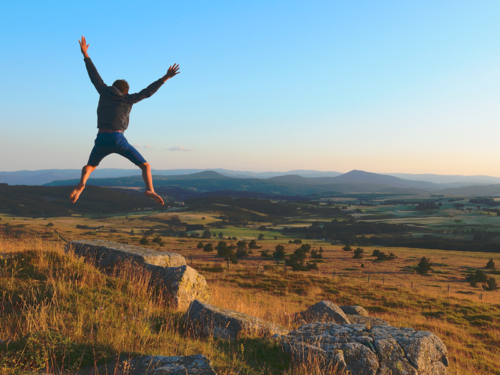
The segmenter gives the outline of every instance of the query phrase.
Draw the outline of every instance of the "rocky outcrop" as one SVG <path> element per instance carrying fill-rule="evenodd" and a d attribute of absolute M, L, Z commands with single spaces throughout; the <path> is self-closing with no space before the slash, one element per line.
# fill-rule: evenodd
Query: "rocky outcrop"
<path fill-rule="evenodd" d="M 138 265 L 151 274 L 150 284 L 159 286 L 167 292 L 171 299 L 172 307 L 183 310 L 187 309 L 190 303 L 196 299 L 206 302 L 211 298 L 205 278 L 192 268 L 186 265 L 185 258 L 176 253 L 160 252 L 140 247 L 125 245 L 109 241 L 95 240 L 89 241 L 82 240 L 69 242 L 64 249 L 68 252 L 72 251 L 79 256 L 103 269 L 111 269 L 127 262 Z"/>
<path fill-rule="evenodd" d="M 320 363 L 326 368 L 344 369 L 354 375 L 360 374 L 367 375 L 401 375 L 405 374 L 420 375 L 442 375 L 447 374 L 448 359 L 446 347 L 438 337 L 429 332 L 419 331 L 409 328 L 400 328 L 388 326 L 377 326 L 369 329 L 363 324 L 338 325 L 332 322 L 326 323 L 317 322 L 305 325 L 281 337 L 280 341 L 285 351 L 289 353 L 298 361 L 311 360 Z"/>
<path fill-rule="evenodd" d="M 376 326 L 388 326 L 389 324 L 385 321 L 379 318 L 366 316 L 345 314 L 346 315 L 352 324 L 363 324 L 367 326 L 368 328 Z"/>
<path fill-rule="evenodd" d="M 142 375 L 146 374 L 153 375 L 217 375 L 213 368 L 209 359 L 203 355 L 191 355 L 189 356 L 174 356 L 170 357 L 162 356 L 144 356 L 132 359 L 123 358 L 118 361 L 109 361 L 107 364 L 81 370 L 76 374 L 81 375 L 113 374 L 128 375 Z"/>
<path fill-rule="evenodd" d="M 310 307 L 306 310 L 295 315 L 296 320 L 301 320 L 307 323 L 312 322 L 333 322 L 337 324 L 349 324 L 351 323 L 347 316 L 340 308 L 340 307 L 330 301 L 321 301 Z"/>
<path fill-rule="evenodd" d="M 356 315 L 368 317 L 370 315 L 369 314 L 366 309 L 365 309 L 361 306 L 339 306 L 342 311 L 347 315 Z"/>
<path fill-rule="evenodd" d="M 201 301 L 196 300 L 192 302 L 184 316 L 184 321 L 191 330 L 196 334 L 216 337 L 232 341 L 236 340 L 243 334 L 255 334 L 265 336 L 280 335 L 284 335 L 288 333 L 287 329 L 283 327 L 243 313 L 218 307 Z"/>
<path fill-rule="evenodd" d="M 142 369 L 146 371 L 142 372 L 137 372 L 137 374 L 144 374 L 148 373 L 152 375 L 187 375 L 185 374 L 194 375 L 216 375 L 209 359 L 202 355 L 193 355 L 191 356 L 165 357 L 163 356 L 153 356 L 142 358 L 138 363 L 137 370 L 140 371 Z"/>
<path fill-rule="evenodd" d="M 145 269 L 151 272 L 151 283 L 164 287 L 169 294 L 174 308 L 182 310 L 186 310 L 194 300 L 206 301 L 210 301 L 210 293 L 205 278 L 192 268 L 186 265 L 178 267 L 170 267 L 166 268 L 157 266 L 145 265 Z"/>
<path fill-rule="evenodd" d="M 186 261 L 184 257 L 177 253 L 161 252 L 145 248 L 108 241 L 100 240 L 79 240 L 68 242 L 65 247 L 66 252 L 71 251 L 79 256 L 87 258 L 95 262 L 96 266 L 103 268 L 109 268 L 120 262 L 129 261 L 139 264 L 147 264 L 165 267 L 176 267 L 186 265 Z"/>

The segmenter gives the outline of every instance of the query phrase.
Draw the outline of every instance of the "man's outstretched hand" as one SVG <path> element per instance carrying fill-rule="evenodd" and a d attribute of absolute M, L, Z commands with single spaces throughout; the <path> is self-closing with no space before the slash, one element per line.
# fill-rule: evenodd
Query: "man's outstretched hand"
<path fill-rule="evenodd" d="M 85 58 L 89 58 L 87 51 L 89 46 L 90 45 L 86 44 L 86 40 L 84 36 L 83 35 L 80 41 L 79 39 L 79 43 L 80 45 L 81 51 Z"/>
<path fill-rule="evenodd" d="M 168 79 L 169 79 L 180 73 L 178 70 L 179 70 L 179 65 L 177 64 L 172 65 L 174 66 L 170 66 L 168 70 L 166 75 L 162 78 L 165 83 Z"/>

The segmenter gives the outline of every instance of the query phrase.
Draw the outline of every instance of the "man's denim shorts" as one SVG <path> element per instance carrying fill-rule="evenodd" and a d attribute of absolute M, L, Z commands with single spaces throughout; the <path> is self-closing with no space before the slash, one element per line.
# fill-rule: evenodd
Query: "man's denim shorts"
<path fill-rule="evenodd" d="M 138 151 L 131 145 L 127 141 L 122 132 L 118 132 L 114 133 L 99 133 L 95 141 L 95 144 L 91 152 L 87 165 L 96 167 L 107 155 L 114 153 L 118 154 L 126 158 L 136 165 L 146 163 L 146 161 Z"/>

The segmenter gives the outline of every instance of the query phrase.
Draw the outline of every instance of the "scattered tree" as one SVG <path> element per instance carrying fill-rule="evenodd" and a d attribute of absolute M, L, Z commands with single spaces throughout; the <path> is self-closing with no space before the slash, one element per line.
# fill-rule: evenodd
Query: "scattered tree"
<path fill-rule="evenodd" d="M 223 232 L 220 232 L 218 235 L 219 238 L 223 238 Z"/>
<path fill-rule="evenodd" d="M 348 252 L 352 251 L 352 249 L 350 245 L 348 244 L 346 244 L 343 248 L 344 251 L 350 251 Z"/>
<path fill-rule="evenodd" d="M 364 250 L 361 248 L 357 248 L 354 252 L 353 260 L 354 259 L 362 259 L 363 257 Z"/>
<path fill-rule="evenodd" d="M 477 270 L 473 273 L 469 273 L 471 274 L 467 275 L 466 280 L 469 281 L 470 285 L 473 287 L 477 287 L 478 283 L 484 283 L 488 281 L 488 277 L 484 271 L 480 270 Z"/>
<path fill-rule="evenodd" d="M 496 268 L 495 263 L 493 260 L 493 258 L 489 258 L 491 259 L 487 262 L 486 269 L 492 269 L 494 270 Z"/>
<path fill-rule="evenodd" d="M 273 258 L 278 259 L 285 259 L 286 255 L 284 245 L 278 244 L 280 245 L 276 245 L 275 250 L 273 253 Z"/>
<path fill-rule="evenodd" d="M 427 275 L 432 269 L 432 263 L 431 263 L 429 258 L 423 257 L 422 257 L 416 267 L 416 271 L 419 273 L 423 275 Z"/>
<path fill-rule="evenodd" d="M 489 291 L 493 291 L 499 289 L 499 287 L 497 281 L 492 277 L 491 277 L 485 282 L 487 283 L 482 285 L 482 286 L 484 290 Z"/>
<path fill-rule="evenodd" d="M 248 245 L 249 249 L 259 249 L 263 247 L 261 246 L 257 246 L 257 242 L 255 240 L 251 240 L 249 244 Z"/>
<path fill-rule="evenodd" d="M 205 244 L 205 245 L 203 249 L 204 252 L 210 252 L 214 251 L 213 245 L 212 243 L 209 243 Z"/>
<path fill-rule="evenodd" d="M 200 241 L 197 245 L 197 248 L 200 249 L 204 248 L 204 244 Z"/>
<path fill-rule="evenodd" d="M 263 240 L 264 238 L 264 234 L 260 233 L 258 236 L 258 240 Z"/>
<path fill-rule="evenodd" d="M 203 233 L 202 238 L 206 239 L 210 239 L 212 236 L 211 232 L 209 231 L 211 230 L 206 229 Z"/>
<path fill-rule="evenodd" d="M 149 243 L 148 239 L 145 237 L 144 237 L 140 239 L 139 243 L 142 245 L 148 245 Z"/>
<path fill-rule="evenodd" d="M 260 253 L 262 257 L 271 257 L 270 250 L 261 250 Z"/>

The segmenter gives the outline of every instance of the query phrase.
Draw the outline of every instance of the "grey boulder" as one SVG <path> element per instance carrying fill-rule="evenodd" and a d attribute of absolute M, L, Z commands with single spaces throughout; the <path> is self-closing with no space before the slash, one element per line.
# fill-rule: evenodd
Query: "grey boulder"
<path fill-rule="evenodd" d="M 367 327 L 382 326 L 388 326 L 389 324 L 385 321 L 379 318 L 366 316 L 345 314 L 346 315 L 352 324 L 363 324 L 367 326 Z"/>
<path fill-rule="evenodd" d="M 358 315 L 362 316 L 369 317 L 369 314 L 366 309 L 365 309 L 361 306 L 339 306 L 340 308 L 345 314 L 350 315 Z"/>
<path fill-rule="evenodd" d="M 305 325 L 281 337 L 280 341 L 284 350 L 292 355 L 295 360 L 302 361 L 306 359 L 321 362 L 325 368 L 334 368 L 347 371 L 354 375 L 409 375 L 447 375 L 448 360 L 446 347 L 438 337 L 429 332 L 419 331 L 409 328 L 400 328 L 388 326 L 377 326 L 371 329 L 362 324 L 338 325 L 332 322 L 326 323 L 317 322 Z"/>
<path fill-rule="evenodd" d="M 312 322 L 333 322 L 337 324 L 349 324 L 351 323 L 349 319 L 343 311 L 337 305 L 330 301 L 321 301 L 310 307 L 306 310 L 295 315 L 295 317 L 301 319 L 307 323 Z"/>
<path fill-rule="evenodd" d="M 69 242 L 65 246 L 65 252 L 73 251 L 77 256 L 88 258 L 101 268 L 109 268 L 120 262 L 129 261 L 139 264 L 147 264 L 165 267 L 174 267 L 186 265 L 186 259 L 181 255 L 176 253 L 162 252 L 140 247 L 102 240 L 78 240 Z"/>
<path fill-rule="evenodd" d="M 161 287 L 170 297 L 173 308 L 185 310 L 193 300 L 197 299 L 207 301 L 211 298 L 205 278 L 192 268 L 186 265 L 185 258 L 176 253 L 160 252 L 140 247 L 125 245 L 109 241 L 95 240 L 90 241 L 81 240 L 69 242 L 64 249 L 67 253 L 71 251 L 100 268 L 105 269 L 119 268 L 123 263 L 128 262 L 140 266 L 151 274 L 150 284 Z"/>
<path fill-rule="evenodd" d="M 243 334 L 255 334 L 269 337 L 277 334 L 278 336 L 287 334 L 288 330 L 282 326 L 268 322 L 256 317 L 232 310 L 222 308 L 197 300 L 192 302 L 184 316 L 183 320 L 188 327 L 197 335 L 211 336 L 231 341 L 235 341 Z"/>

